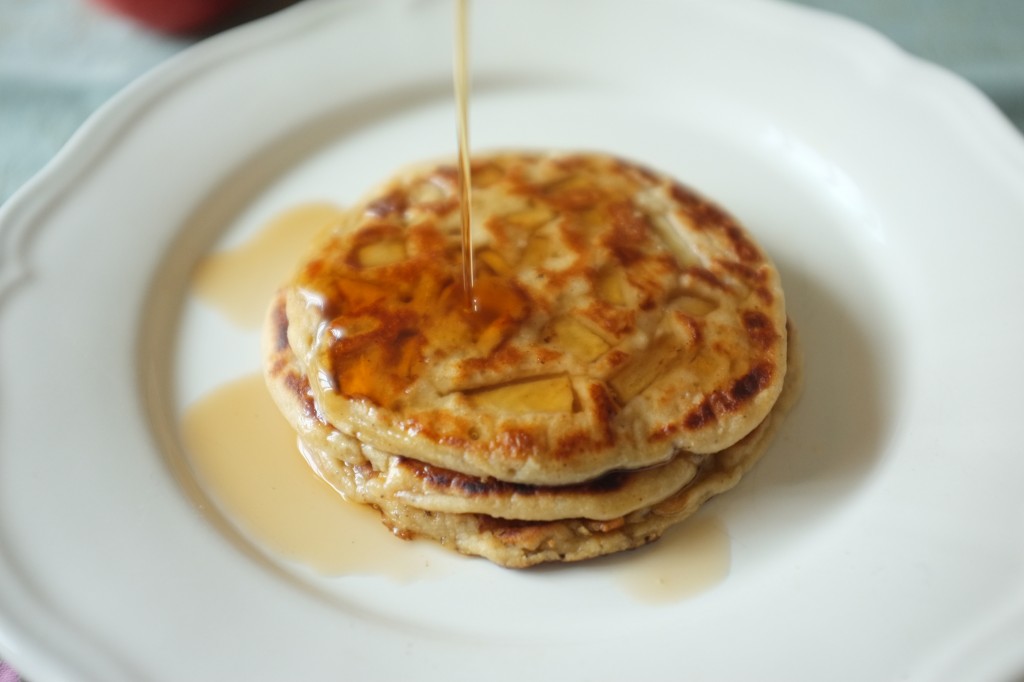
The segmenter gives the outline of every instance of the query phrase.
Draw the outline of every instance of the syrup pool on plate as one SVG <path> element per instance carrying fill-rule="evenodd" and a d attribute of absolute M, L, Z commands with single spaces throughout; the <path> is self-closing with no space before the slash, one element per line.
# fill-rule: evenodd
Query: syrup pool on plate
<path fill-rule="evenodd" d="M 182 432 L 193 466 L 202 482 L 243 528 L 274 552 L 310 566 L 313 570 L 330 575 L 371 574 L 406 580 L 425 575 L 431 561 L 420 545 L 395 538 L 382 524 L 376 512 L 361 505 L 347 503 L 313 473 L 297 451 L 295 433 L 277 409 L 267 391 L 261 374 L 254 374 L 223 385 L 193 404 L 183 417 Z"/>
<path fill-rule="evenodd" d="M 258 328 L 262 322 L 270 299 L 276 287 L 286 280 L 314 237 L 337 222 L 343 214 L 337 206 L 327 203 L 310 203 L 294 207 L 271 220 L 251 239 L 237 249 L 209 254 L 198 266 L 192 282 L 193 289 L 198 297 L 208 302 L 235 324 L 244 328 Z"/>

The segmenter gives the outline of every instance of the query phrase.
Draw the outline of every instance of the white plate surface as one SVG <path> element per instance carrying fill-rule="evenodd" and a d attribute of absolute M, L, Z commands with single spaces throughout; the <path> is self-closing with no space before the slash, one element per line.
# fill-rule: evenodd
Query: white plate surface
<path fill-rule="evenodd" d="M 190 297 L 187 274 L 205 252 L 236 245 L 283 208 L 322 199 L 345 204 L 407 161 L 453 153 L 455 116 L 450 94 L 451 6 L 427 2 L 313 2 L 205 42 L 133 85 L 97 114 L 48 168 L 4 207 L 0 225 L 0 652 L 33 680 L 421 679 L 996 680 L 1024 670 L 1024 418 L 1024 315 L 1024 141 L 972 88 L 849 22 L 765 0 L 479 2 L 473 13 L 473 145 L 601 149 L 661 167 L 722 202 L 752 229 L 780 266 L 790 308 L 806 343 L 807 391 L 768 455 L 738 488 L 709 507 L 731 536 L 731 573 L 697 597 L 645 605 L 614 590 L 601 570 L 508 572 L 481 561 L 455 560 L 445 575 L 422 581 L 320 577 L 226 531 L 180 479 L 177 421 L 183 407 L 224 381 L 258 369 L 255 334 L 233 328 Z"/>

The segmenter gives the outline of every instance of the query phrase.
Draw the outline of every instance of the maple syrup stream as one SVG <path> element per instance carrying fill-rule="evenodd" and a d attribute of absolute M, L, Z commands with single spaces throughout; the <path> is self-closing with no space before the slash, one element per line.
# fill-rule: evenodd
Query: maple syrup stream
<path fill-rule="evenodd" d="M 466 308 L 475 311 L 477 307 L 474 296 L 474 271 L 472 241 L 472 203 L 470 155 L 468 125 L 468 110 L 469 80 L 467 39 L 468 27 L 468 0 L 456 0 L 453 76 L 457 115 L 458 157 L 458 171 L 460 206 L 462 249 L 463 285 Z"/>

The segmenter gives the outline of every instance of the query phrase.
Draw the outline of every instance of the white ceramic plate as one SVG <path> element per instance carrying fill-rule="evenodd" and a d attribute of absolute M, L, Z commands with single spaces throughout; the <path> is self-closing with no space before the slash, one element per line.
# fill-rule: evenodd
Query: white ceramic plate
<path fill-rule="evenodd" d="M 50 166 L 4 208 L 0 230 L 0 652 L 33 680 L 422 679 L 995 680 L 1024 669 L 1024 474 L 1023 363 L 1024 142 L 987 101 L 958 79 L 906 56 L 870 32 L 829 16 L 763 0 L 479 2 L 473 23 L 474 146 L 601 148 L 663 168 L 722 202 L 748 224 L 778 262 L 807 350 L 807 392 L 770 453 L 740 486 L 708 507 L 731 537 L 731 571 L 725 580 L 694 598 L 644 605 L 614 589 L 600 569 L 509 573 L 481 561 L 455 560 L 445 575 L 427 581 L 320 577 L 236 536 L 180 477 L 177 419 L 184 406 L 220 382 L 257 369 L 254 335 L 203 312 L 188 292 L 188 272 L 205 252 L 236 244 L 285 206 L 325 199 L 345 204 L 404 162 L 454 152 L 454 117 L 450 94 L 451 7 L 445 2 L 312 2 L 199 45 L 132 86 L 95 116 Z"/>

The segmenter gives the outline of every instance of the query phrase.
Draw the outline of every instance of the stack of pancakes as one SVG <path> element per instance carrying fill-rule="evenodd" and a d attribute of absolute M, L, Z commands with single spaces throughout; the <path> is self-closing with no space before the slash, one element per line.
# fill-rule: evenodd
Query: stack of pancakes
<path fill-rule="evenodd" d="M 458 180 L 454 164 L 425 165 L 403 171 L 353 208 L 312 246 L 307 258 L 271 304 L 265 328 L 265 374 L 275 401 L 298 433 L 299 450 L 314 469 L 348 500 L 374 506 L 397 536 L 433 538 L 447 547 L 513 567 L 590 558 L 646 544 L 739 480 L 761 455 L 798 388 L 794 342 L 777 269 L 734 218 L 687 187 L 655 171 L 606 155 L 505 153 L 473 159 L 473 247 L 476 279 L 470 306 L 463 288 Z"/>

